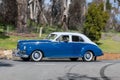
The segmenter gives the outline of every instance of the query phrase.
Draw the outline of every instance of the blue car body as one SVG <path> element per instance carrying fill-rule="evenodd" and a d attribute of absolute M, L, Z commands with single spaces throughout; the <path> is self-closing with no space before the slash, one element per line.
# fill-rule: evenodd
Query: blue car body
<path fill-rule="evenodd" d="M 40 52 L 44 55 L 41 57 L 54 58 L 80 58 L 78 57 L 83 58 L 85 54 L 87 51 L 91 51 L 95 57 L 103 55 L 103 52 L 102 51 L 97 45 L 84 35 L 82 34 L 79 35 L 79 33 L 58 32 L 54 32 L 49 35 L 47 39 L 43 40 L 19 40 L 17 46 L 17 50 L 12 53 L 16 56 L 22 57 L 20 58 L 30 58 L 30 57 L 34 51 L 42 51 Z M 70 38 L 68 39 L 70 40 L 64 41 L 59 39 L 61 35 L 62 36 L 64 35 Z M 51 35 L 55 36 L 53 37 L 55 38 L 50 39 Z M 80 42 L 79 40 L 77 41 L 78 38 L 82 38 L 82 39 Z M 72 39 L 73 37 L 74 39 L 74 40 Z"/>

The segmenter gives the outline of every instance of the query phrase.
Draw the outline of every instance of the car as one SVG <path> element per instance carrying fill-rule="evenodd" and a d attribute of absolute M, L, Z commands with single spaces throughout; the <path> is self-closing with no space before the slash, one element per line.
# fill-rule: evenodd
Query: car
<path fill-rule="evenodd" d="M 86 36 L 84 34 L 72 32 L 54 32 L 50 34 L 45 38 L 47 39 L 39 40 L 19 40 L 17 44 L 17 49 L 13 51 L 13 56 L 15 56 L 19 57 L 23 60 L 26 61 L 30 60 L 35 61 L 41 61 L 43 57 L 44 58 L 68 58 L 72 61 L 76 61 L 80 58 L 84 61 L 90 62 L 91 61 L 96 60 L 98 56 L 102 56 L 103 54 L 102 50 L 100 49 L 98 45 L 93 42 Z"/>

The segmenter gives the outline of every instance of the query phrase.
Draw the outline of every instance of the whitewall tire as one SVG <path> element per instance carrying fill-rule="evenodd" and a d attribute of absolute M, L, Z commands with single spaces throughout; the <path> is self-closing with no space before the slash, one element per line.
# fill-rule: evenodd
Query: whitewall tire
<path fill-rule="evenodd" d="M 94 56 L 92 52 L 91 51 L 87 51 L 84 55 L 83 57 L 83 61 L 87 61 L 88 62 L 92 61 Z"/>
<path fill-rule="evenodd" d="M 37 50 L 33 52 L 31 56 L 31 60 L 34 61 L 38 62 L 38 61 L 42 60 L 43 56 L 43 53 L 40 51 Z"/>

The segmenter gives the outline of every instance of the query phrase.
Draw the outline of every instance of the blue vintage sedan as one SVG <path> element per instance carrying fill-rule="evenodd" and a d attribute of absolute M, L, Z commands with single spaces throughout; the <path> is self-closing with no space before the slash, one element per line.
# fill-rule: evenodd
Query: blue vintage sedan
<path fill-rule="evenodd" d="M 93 42 L 87 37 L 84 35 L 79 33 L 65 32 L 54 32 L 50 34 L 49 34 L 47 38 L 44 40 L 19 40 L 17 44 L 17 49 L 13 51 L 13 56 L 15 56 L 19 57 L 25 61 L 28 60 L 37 61 L 41 61 L 43 57 L 44 58 L 68 58 L 73 61 L 75 61 L 79 59 L 80 58 L 82 58 L 84 62 L 85 61 L 90 62 L 88 61 L 96 60 L 97 56 L 102 56 L 103 54 L 102 50 Z"/>

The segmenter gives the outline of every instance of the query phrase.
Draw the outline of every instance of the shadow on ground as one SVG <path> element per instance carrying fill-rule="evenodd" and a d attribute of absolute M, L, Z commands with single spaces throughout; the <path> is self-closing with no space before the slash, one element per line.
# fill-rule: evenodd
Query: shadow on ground
<path fill-rule="evenodd" d="M 12 67 L 13 65 L 8 63 L 0 62 L 0 67 Z"/>
<path fill-rule="evenodd" d="M 41 61 L 38 62 L 86 62 L 82 60 L 72 61 L 68 59 L 45 59 Z M 13 61 L 22 62 L 35 62 L 30 60 L 31 61 L 24 61 L 20 59 L 19 60 L 15 60 Z M 87 62 L 85 63 L 98 62 L 102 62 L 98 60 L 96 61 Z"/>

